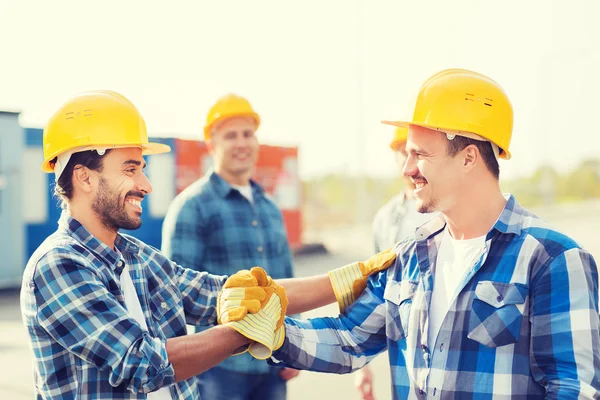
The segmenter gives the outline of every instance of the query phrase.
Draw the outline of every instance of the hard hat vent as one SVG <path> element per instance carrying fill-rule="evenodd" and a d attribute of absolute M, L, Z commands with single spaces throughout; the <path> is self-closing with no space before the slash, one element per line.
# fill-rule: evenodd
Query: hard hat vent
<path fill-rule="evenodd" d="M 465 93 L 465 100 L 467 101 L 471 101 L 473 102 L 477 100 L 477 101 L 481 101 L 481 98 L 475 98 L 475 95 L 471 93 Z M 489 98 L 484 98 L 484 105 L 487 106 L 492 107 L 493 99 Z"/>
<path fill-rule="evenodd" d="M 65 118 L 68 120 L 73 119 L 76 117 L 81 116 L 82 112 L 68 112 L 65 114 Z M 86 117 L 92 116 L 92 111 L 91 109 L 87 109 L 83 111 L 83 116 Z"/>

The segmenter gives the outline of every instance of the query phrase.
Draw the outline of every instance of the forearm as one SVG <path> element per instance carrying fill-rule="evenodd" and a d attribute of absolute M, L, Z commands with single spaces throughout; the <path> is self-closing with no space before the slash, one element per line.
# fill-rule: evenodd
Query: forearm
<path fill-rule="evenodd" d="M 304 312 L 327 305 L 336 301 L 336 299 L 328 274 L 303 278 L 294 278 L 277 280 L 277 283 L 281 285 L 285 288 L 289 303 L 287 310 L 288 315 L 296 314 Z"/>
<path fill-rule="evenodd" d="M 176 381 L 184 380 L 201 373 L 211 368 L 233 354 L 235 350 L 250 343 L 249 339 L 243 336 L 233 329 L 225 325 L 221 325 L 199 333 L 168 339 L 166 343 L 166 347 L 168 358 L 174 369 Z"/>
<path fill-rule="evenodd" d="M 341 374 L 348 373 L 361 368 L 381 351 L 385 346 L 385 337 L 369 334 L 361 326 L 348 327 L 351 323 L 342 324 L 341 319 L 328 317 L 305 320 L 286 318 L 286 340 L 283 346 L 273 353 L 273 358 L 285 366 L 298 369 Z M 318 340 L 314 339 L 318 336 Z"/>

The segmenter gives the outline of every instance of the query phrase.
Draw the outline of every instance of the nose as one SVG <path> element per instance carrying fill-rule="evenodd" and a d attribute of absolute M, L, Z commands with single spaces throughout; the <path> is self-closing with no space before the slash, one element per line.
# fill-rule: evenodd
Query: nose
<path fill-rule="evenodd" d="M 409 154 L 404 164 L 402 171 L 403 175 L 407 177 L 415 176 L 418 172 L 418 170 L 416 156 Z"/>
<path fill-rule="evenodd" d="M 237 134 L 234 143 L 235 147 L 245 147 L 248 143 L 248 138 L 247 138 L 242 134 Z"/>
<path fill-rule="evenodd" d="M 146 194 L 150 194 L 152 191 L 152 186 L 147 176 L 143 171 L 140 175 L 139 173 L 140 178 L 139 178 L 136 186 L 137 186 L 138 190 Z"/>

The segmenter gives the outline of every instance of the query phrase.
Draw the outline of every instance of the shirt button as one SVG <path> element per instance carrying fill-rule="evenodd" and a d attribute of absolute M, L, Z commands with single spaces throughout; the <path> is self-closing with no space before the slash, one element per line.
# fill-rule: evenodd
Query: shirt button
<path fill-rule="evenodd" d="M 439 349 L 441 353 L 443 350 L 444 343 L 441 343 L 440 348 Z"/>
<path fill-rule="evenodd" d="M 262 246 L 258 246 L 257 251 L 260 253 L 264 252 L 263 251 L 263 247 Z"/>
<path fill-rule="evenodd" d="M 500 296 L 497 296 L 497 301 L 500 302 L 503 300 L 503 296 L 502 295 L 498 295 Z"/>
<path fill-rule="evenodd" d="M 252 223 L 253 226 L 257 226 L 258 224 L 259 223 L 255 220 L 253 220 Z"/>
<path fill-rule="evenodd" d="M 123 266 L 123 262 L 124 261 L 120 260 L 117 262 L 117 266 L 122 267 Z"/>
<path fill-rule="evenodd" d="M 419 393 L 420 395 L 424 395 L 426 393 L 421 389 L 420 388 Z"/>
<path fill-rule="evenodd" d="M 429 351 L 428 350 L 428 347 L 427 346 L 423 344 L 424 345 L 421 345 L 422 350 L 425 352 Z"/>
<path fill-rule="evenodd" d="M 160 364 L 160 368 L 163 369 L 165 368 L 165 365 L 164 364 Z"/>
<path fill-rule="evenodd" d="M 166 302 L 162 302 L 161 305 L 162 308 L 165 309 L 167 308 L 167 306 Z"/>

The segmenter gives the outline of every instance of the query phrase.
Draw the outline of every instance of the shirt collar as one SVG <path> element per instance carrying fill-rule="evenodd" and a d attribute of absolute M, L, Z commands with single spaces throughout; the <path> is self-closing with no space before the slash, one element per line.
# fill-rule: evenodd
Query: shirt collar
<path fill-rule="evenodd" d="M 119 233 L 118 232 L 115 241 L 115 251 L 94 236 L 78 221 L 63 210 L 58 223 L 60 231 L 62 230 L 82 244 L 86 248 L 106 261 L 112 268 L 116 268 L 118 261 L 122 259 L 122 254 L 126 253 L 131 254 L 135 254 L 139 252 L 139 246 Z"/>
<path fill-rule="evenodd" d="M 524 217 L 531 214 L 518 203 L 512 194 L 504 194 L 507 201 L 499 217 L 486 236 L 486 241 L 492 238 L 495 231 L 505 234 L 511 234 L 520 235 L 523 225 Z M 417 242 L 428 239 L 438 234 L 445 228 L 446 224 L 445 217 L 440 212 L 437 216 L 420 227 L 416 231 L 415 238 Z"/>
<path fill-rule="evenodd" d="M 214 189 L 219 196 L 225 198 L 233 191 L 237 191 L 234 187 L 226 181 L 213 170 L 209 171 L 209 180 Z M 264 189 L 257 183 L 252 179 L 250 179 L 250 183 L 252 190 L 254 196 L 261 195 L 264 193 Z"/>

